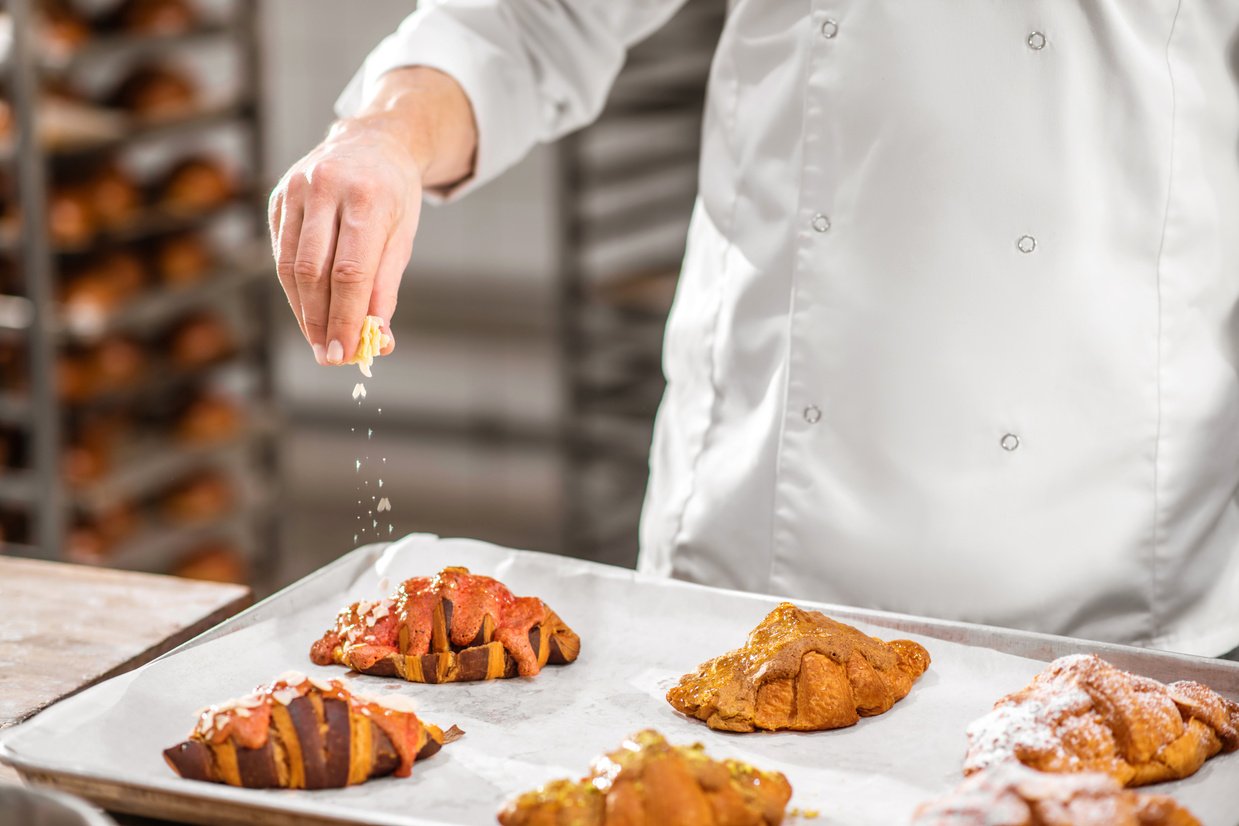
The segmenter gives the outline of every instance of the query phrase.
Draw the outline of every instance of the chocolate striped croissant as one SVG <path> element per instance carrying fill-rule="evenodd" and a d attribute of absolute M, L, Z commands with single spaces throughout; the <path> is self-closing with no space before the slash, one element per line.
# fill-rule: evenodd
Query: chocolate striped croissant
<path fill-rule="evenodd" d="M 182 777 L 250 788 L 324 789 L 357 784 L 386 775 L 409 776 L 413 762 L 430 756 L 463 733 L 454 727 L 445 734 L 438 727 L 420 722 L 404 697 L 369 699 L 351 693 L 338 681 L 323 682 L 291 673 L 245 697 L 203 709 L 189 739 L 163 752 L 166 762 Z"/>
<path fill-rule="evenodd" d="M 416 577 L 403 582 L 391 599 L 356 603 L 340 611 L 334 627 L 312 645 L 310 657 L 318 665 L 341 664 L 367 674 L 401 678 L 413 682 L 436 683 L 483 680 L 536 675 L 545 664 L 567 664 L 578 658 L 580 638 L 537 597 L 515 597 L 503 584 L 491 578 L 472 574 L 464 567 L 450 567 L 433 577 Z"/>

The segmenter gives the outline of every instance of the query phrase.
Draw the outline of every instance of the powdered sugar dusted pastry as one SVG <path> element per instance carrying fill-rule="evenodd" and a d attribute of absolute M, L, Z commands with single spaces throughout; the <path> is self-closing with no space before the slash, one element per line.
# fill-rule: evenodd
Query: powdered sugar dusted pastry
<path fill-rule="evenodd" d="M 964 772 L 968 775 L 1002 762 L 1015 761 L 1046 772 L 1098 771 L 1109 775 L 1125 786 L 1134 786 L 1190 776 L 1211 756 L 1239 748 L 1239 706 L 1199 683 L 1183 681 L 1166 684 L 1118 669 L 1094 655 L 1075 655 L 1055 660 L 1025 688 L 998 701 L 992 711 L 969 726 Z"/>
<path fill-rule="evenodd" d="M 1039 772 L 1015 762 L 1008 762 L 980 771 L 965 779 L 955 790 L 918 808 L 911 826 L 1201 826 L 1196 817 L 1169 796 L 1137 793 L 1126 789 L 1111 776 L 1095 772 L 1056 774 Z"/>

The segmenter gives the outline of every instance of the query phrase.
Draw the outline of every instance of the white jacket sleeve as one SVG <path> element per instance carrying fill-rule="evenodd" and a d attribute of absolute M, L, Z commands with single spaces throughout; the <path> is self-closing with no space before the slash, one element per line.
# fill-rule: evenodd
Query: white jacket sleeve
<path fill-rule="evenodd" d="M 470 100 L 477 124 L 479 143 L 473 176 L 449 193 L 455 198 L 491 179 L 518 161 L 535 143 L 553 140 L 592 121 L 600 113 L 610 88 L 623 63 L 627 49 L 665 23 L 686 0 L 423 0 L 420 7 L 374 49 L 336 102 L 336 111 L 341 118 L 354 114 L 370 101 L 380 77 L 392 69 L 416 65 L 434 68 L 450 75 L 461 85 Z"/>

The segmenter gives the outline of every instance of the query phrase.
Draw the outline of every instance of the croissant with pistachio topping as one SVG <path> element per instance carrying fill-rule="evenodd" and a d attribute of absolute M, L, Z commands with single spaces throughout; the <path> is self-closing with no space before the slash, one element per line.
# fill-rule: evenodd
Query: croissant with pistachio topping
<path fill-rule="evenodd" d="M 164 751 L 165 760 L 182 777 L 250 788 L 322 789 L 343 787 L 390 774 L 407 778 L 414 761 L 431 756 L 462 733 L 454 727 L 446 733 L 419 720 L 406 697 L 371 699 L 350 693 L 339 681 L 324 682 L 291 673 L 247 696 L 203 709 L 188 740 Z"/>
<path fill-rule="evenodd" d="M 537 675 L 545 664 L 568 664 L 577 658 L 581 640 L 538 597 L 515 597 L 502 583 L 488 577 L 471 574 L 465 567 L 448 567 L 434 577 L 415 577 L 404 582 L 390 599 L 356 603 L 339 612 L 335 626 L 311 646 L 311 659 L 322 666 L 337 663 L 371 675 L 403 678 L 412 682 L 441 683 Z"/>
<path fill-rule="evenodd" d="M 905 696 L 930 663 L 929 653 L 913 640 L 884 642 L 814 611 L 805 611 L 787 602 L 776 607 L 750 634 L 745 646 L 706 662 L 668 691 L 667 700 L 678 711 L 706 722 L 710 728 L 736 732 L 786 729 L 808 731 L 853 726 L 861 717 L 882 714 Z"/>
<path fill-rule="evenodd" d="M 645 730 L 633 735 L 618 749 L 595 760 L 588 775 L 579 781 L 559 780 L 513 799 L 497 816 L 501 826 L 680 826 L 778 826 L 783 820 L 792 789 L 782 773 L 762 771 L 735 760 L 715 760 L 706 755 L 702 745 L 673 746 L 657 731 Z"/>

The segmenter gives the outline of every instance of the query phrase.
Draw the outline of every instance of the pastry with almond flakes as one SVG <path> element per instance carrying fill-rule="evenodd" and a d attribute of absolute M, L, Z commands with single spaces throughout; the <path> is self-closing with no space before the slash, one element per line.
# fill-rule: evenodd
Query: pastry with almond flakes
<path fill-rule="evenodd" d="M 340 664 L 370 675 L 402 678 L 411 682 L 438 683 L 471 681 L 537 675 L 546 664 L 568 664 L 578 658 L 580 638 L 538 597 L 516 597 L 501 583 L 493 578 L 472 574 L 464 567 L 448 567 L 434 577 L 414 577 L 401 584 L 390 598 L 356 603 L 339 612 L 335 625 L 311 646 L 310 657 L 318 665 Z"/>
<path fill-rule="evenodd" d="M 242 698 L 209 707 L 201 711 L 189 739 L 164 751 L 165 761 L 183 778 L 254 788 L 321 789 L 354 785 L 385 775 L 409 777 L 414 762 L 437 753 L 443 744 L 457 739 L 463 733 L 454 727 L 447 732 L 420 721 L 407 697 L 368 698 L 351 692 L 338 681 L 322 681 L 290 673 Z"/>

